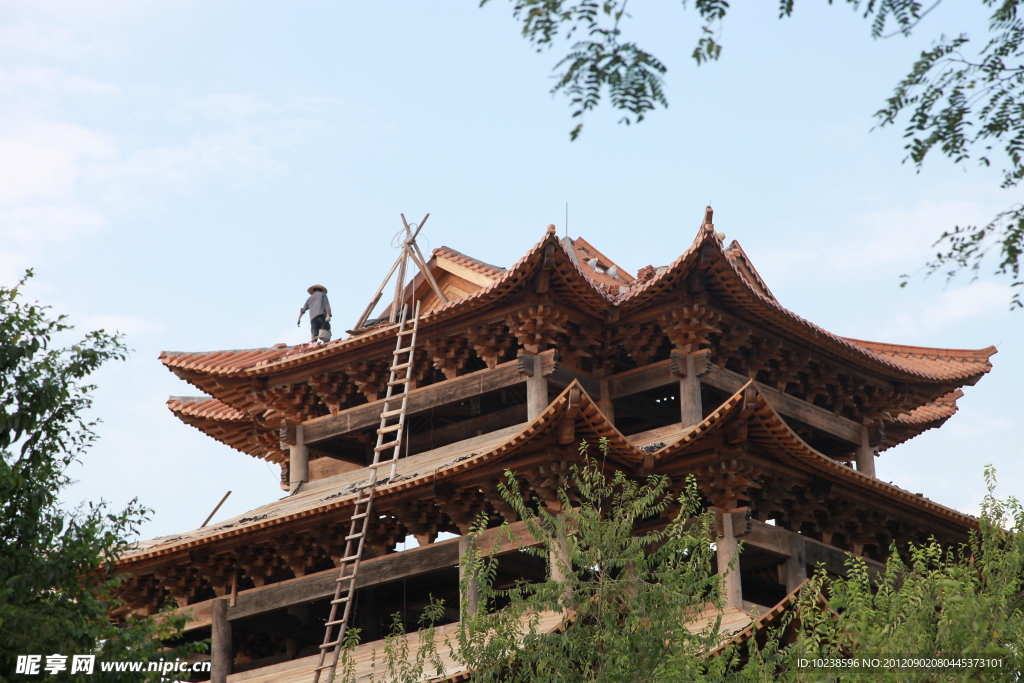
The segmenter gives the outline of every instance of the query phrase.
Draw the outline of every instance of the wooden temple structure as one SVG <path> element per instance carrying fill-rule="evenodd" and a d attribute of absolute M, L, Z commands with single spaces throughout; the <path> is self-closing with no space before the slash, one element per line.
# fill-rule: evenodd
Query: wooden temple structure
<path fill-rule="evenodd" d="M 495 487 L 505 470 L 515 471 L 528 495 L 557 510 L 556 493 L 578 457 L 579 442 L 609 441 L 608 464 L 635 475 L 666 474 L 680 487 L 691 473 L 720 521 L 717 551 L 730 627 L 737 633 L 787 599 L 819 562 L 839 574 L 851 552 L 877 567 L 894 541 L 964 542 L 977 520 L 875 477 L 875 458 L 953 416 L 963 389 L 989 372 L 995 348 L 961 350 L 898 345 L 839 337 L 782 308 L 738 243 L 724 244 L 709 207 L 693 245 L 670 265 L 628 273 L 584 239 L 558 238 L 552 226 L 518 263 L 504 270 L 445 247 L 434 250 L 427 266 L 448 302 L 419 274 L 404 290 L 405 301 L 422 305 L 403 450 L 395 478 L 379 483 L 361 571 L 354 625 L 362 630 L 361 657 L 375 649 L 396 612 L 413 631 L 429 596 L 446 599 L 450 625 L 459 619 L 459 560 L 472 521 L 484 513 L 495 527 L 506 521 L 525 543 L 524 529 Z M 385 320 L 328 343 L 200 353 L 163 352 L 160 362 L 205 395 L 170 398 L 168 408 L 182 421 L 236 450 L 279 466 L 286 496 L 231 520 L 136 544 L 117 564 L 130 577 L 123 590 L 124 613 L 151 614 L 169 605 L 192 615 L 186 637 L 213 639 L 214 681 L 308 681 L 312 675 L 355 497 L 367 481 L 397 327 Z M 545 579 L 545 565 L 506 542 L 500 548 L 498 583 Z M 455 668 L 449 680 L 464 680 L 470 673 Z M 401 550 L 405 538 L 415 537 L 417 547 Z M 727 571 L 743 541 L 736 571 Z"/>

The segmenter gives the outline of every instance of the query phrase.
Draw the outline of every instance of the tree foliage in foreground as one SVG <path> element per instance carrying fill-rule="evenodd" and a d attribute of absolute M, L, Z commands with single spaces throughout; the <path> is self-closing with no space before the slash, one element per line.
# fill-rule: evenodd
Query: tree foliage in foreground
<path fill-rule="evenodd" d="M 1024 20 L 1019 15 L 1022 0 L 973 0 L 988 17 L 988 36 L 976 42 L 965 33 L 937 38 L 920 56 L 875 116 L 881 127 L 904 121 L 907 159 L 920 168 L 930 153 L 937 152 L 958 163 L 972 159 L 984 166 L 997 165 L 1003 172 L 1002 189 L 1018 188 L 1024 175 Z M 573 118 L 580 119 L 607 97 L 626 125 L 640 122 L 655 108 L 669 106 L 664 90 L 665 63 L 637 43 L 624 39 L 623 20 L 628 18 L 628 0 L 512 0 L 514 18 L 521 24 L 522 34 L 538 51 L 551 48 L 560 37 L 571 41 L 570 51 L 556 63 L 554 92 L 569 96 Z M 949 278 L 966 269 L 977 275 L 990 250 L 996 253 L 996 273 L 1009 278 L 1014 289 L 1011 306 L 1024 307 L 1020 258 L 1024 245 L 1024 203 L 1015 202 L 983 226 L 957 226 L 944 232 L 935 244 L 940 250 L 926 266 L 927 273 L 943 271 Z M 845 0 L 858 16 L 868 21 L 873 38 L 909 36 L 943 0 Z M 701 35 L 690 56 L 699 64 L 719 59 L 722 51 L 721 30 L 731 4 L 726 0 L 681 0 L 685 9 L 692 5 L 701 23 Z M 796 0 L 777 0 L 779 18 L 791 17 Z M 574 141 L 582 131 L 582 122 L 569 132 Z"/>
<path fill-rule="evenodd" d="M 46 655 L 66 655 L 69 671 L 73 654 L 97 655 L 93 681 L 147 680 L 147 675 L 100 673 L 99 661 L 173 659 L 179 652 L 161 652 L 159 639 L 177 635 L 181 620 L 158 625 L 151 619 L 131 619 L 122 627 L 110 621 L 111 593 L 124 578 L 112 574 L 112 565 L 147 512 L 134 501 L 123 512 L 112 511 L 103 503 L 89 504 L 69 513 L 60 505 L 59 495 L 71 482 L 67 472 L 95 440 L 95 422 L 84 417 L 91 405 L 89 376 L 105 362 L 125 358 L 126 350 L 119 338 L 100 331 L 91 332 L 69 347 L 54 346 L 54 338 L 68 334 L 72 329 L 64 316 L 53 317 L 46 307 L 22 302 L 20 293 L 32 271 L 15 288 L 0 287 L 0 680 L 13 679 L 17 655 Z M 67 671 L 56 675 L 40 674 L 51 680 L 80 680 Z"/>
<path fill-rule="evenodd" d="M 721 607 L 718 579 L 714 572 L 713 517 L 704 511 L 692 479 L 678 496 L 672 494 L 669 480 L 659 475 L 638 483 L 619 472 L 605 474 L 593 459 L 573 471 L 570 490 L 559 493 L 565 512 L 554 515 L 523 494 L 514 475 L 508 472 L 501 495 L 515 508 L 540 546 L 523 550 L 542 558 L 561 557 L 557 537 L 567 538 L 570 563 L 560 563 L 568 583 L 552 581 L 496 590 L 497 562 L 487 547 L 465 555 L 461 621 L 454 633 L 439 639 L 428 622 L 442 613 L 441 604 L 426 613 L 417 648 L 405 634 L 398 619 L 373 680 L 410 683 L 442 674 L 442 653 L 474 672 L 473 681 L 587 682 L 690 681 L 701 683 L 800 681 L 1016 681 L 1024 667 L 1024 511 L 1016 499 L 1000 500 L 994 496 L 994 473 L 985 471 L 989 486 L 978 529 L 962 548 L 944 549 L 936 543 L 909 546 L 891 556 L 885 576 L 872 581 L 864 559 L 850 557 L 848 578 L 829 577 L 821 566 L 803 588 L 796 606 L 752 640 L 708 654 L 722 644 L 714 621 L 693 632 L 682 626 L 706 607 Z M 1002 668 L 875 669 L 827 671 L 799 666 L 799 659 L 917 657 L 983 657 L 1003 660 Z M 538 628 L 543 613 L 553 611 L 572 616 L 565 627 L 552 633 Z M 466 596 L 472 581 L 478 582 L 481 608 L 476 615 L 466 613 Z M 661 529 L 642 531 L 643 523 L 667 515 L 674 521 Z"/>

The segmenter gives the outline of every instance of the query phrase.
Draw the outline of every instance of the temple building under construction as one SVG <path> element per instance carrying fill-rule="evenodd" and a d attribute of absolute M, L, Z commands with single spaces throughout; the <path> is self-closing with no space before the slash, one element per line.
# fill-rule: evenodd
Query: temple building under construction
<path fill-rule="evenodd" d="M 875 477 L 875 459 L 953 416 L 963 389 L 989 372 L 995 348 L 968 350 L 908 346 L 836 336 L 789 311 L 777 301 L 740 245 L 715 233 L 710 207 L 691 247 L 668 266 L 643 268 L 633 276 L 584 239 L 559 238 L 552 227 L 514 266 L 502 269 L 442 246 L 401 291 L 402 303 L 419 308 L 417 341 L 406 360 L 407 383 L 394 381 L 400 326 L 386 316 L 327 343 L 195 353 L 164 352 L 159 361 L 203 395 L 170 398 L 167 406 L 180 420 L 239 452 L 280 466 L 283 497 L 231 520 L 139 543 L 119 559 L 118 570 L 130 576 L 123 589 L 124 613 L 151 614 L 170 605 L 192 616 L 186 636 L 213 639 L 214 681 L 312 681 L 319 657 L 355 510 L 374 474 L 389 387 L 403 397 L 404 437 L 393 477 L 381 470 L 362 548 L 350 622 L 361 629 L 356 664 L 371 656 L 397 612 L 412 632 L 430 596 L 446 600 L 448 625 L 459 620 L 459 560 L 469 528 L 483 513 L 494 528 L 507 521 L 518 534 L 523 526 L 496 488 L 506 469 L 515 472 L 528 495 L 553 509 L 583 441 L 608 440 L 608 464 L 636 476 L 667 474 L 678 487 L 695 475 L 706 505 L 719 517 L 718 561 L 725 591 L 724 627 L 738 633 L 782 604 L 819 564 L 839 575 L 850 553 L 879 568 L 892 544 L 933 538 L 948 544 L 965 542 L 978 520 Z M 513 542 L 502 542 L 497 583 L 545 579 L 547 567 Z M 453 665 L 448 680 L 463 680 L 471 673 Z M 736 571 L 727 571 L 742 540 Z"/>

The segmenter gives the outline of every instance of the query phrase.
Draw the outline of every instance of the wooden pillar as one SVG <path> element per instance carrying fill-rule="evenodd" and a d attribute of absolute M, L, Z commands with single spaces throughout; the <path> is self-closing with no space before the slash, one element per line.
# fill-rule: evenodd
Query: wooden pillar
<path fill-rule="evenodd" d="M 610 422 L 614 425 L 614 406 L 610 394 L 609 381 L 603 378 L 600 382 L 600 399 L 599 406 L 601 411 Z"/>
<path fill-rule="evenodd" d="M 565 584 L 565 590 L 562 594 L 568 596 L 571 592 L 571 587 L 569 584 L 569 575 L 572 570 L 571 565 L 571 559 L 567 539 L 564 533 L 560 531 L 557 534 L 549 551 L 550 579 L 559 583 Z"/>
<path fill-rule="evenodd" d="M 717 566 L 721 582 L 723 603 L 724 607 L 733 607 L 742 608 L 742 593 L 738 547 L 738 542 L 735 535 L 733 525 L 733 518 L 731 512 L 718 510 L 716 514 L 719 524 L 721 535 L 717 542 Z"/>
<path fill-rule="evenodd" d="M 862 426 L 861 431 L 861 444 L 857 451 L 856 461 L 857 469 L 860 472 L 871 477 L 876 477 L 874 460 L 875 456 L 875 449 L 870 443 L 870 434 L 868 426 Z"/>
<path fill-rule="evenodd" d="M 790 538 L 791 555 L 784 564 L 780 566 L 780 582 L 785 584 L 787 593 L 796 589 L 807 577 L 806 544 L 803 537 L 795 533 L 791 533 Z"/>
<path fill-rule="evenodd" d="M 670 355 L 672 371 L 679 379 L 681 425 L 688 428 L 699 423 L 703 420 L 703 411 L 701 397 L 700 375 L 704 373 L 697 366 L 707 366 L 707 351 L 700 351 L 700 364 L 695 354 L 685 354 L 675 349 Z"/>
<path fill-rule="evenodd" d="M 211 683 L 226 683 L 227 676 L 232 672 L 232 638 L 231 625 L 227 617 L 229 599 L 217 599 L 212 602 L 212 632 L 211 655 Z"/>
<path fill-rule="evenodd" d="M 289 470 L 290 476 L 289 489 L 291 493 L 297 493 L 302 484 L 309 481 L 309 454 L 308 447 L 304 444 L 303 425 L 296 425 L 294 443 L 289 444 Z"/>
<path fill-rule="evenodd" d="M 548 394 L 548 382 L 542 371 L 542 360 L 539 355 L 521 352 L 519 358 L 521 370 L 528 376 L 527 383 L 527 398 L 528 420 L 532 420 L 539 416 L 549 405 Z"/>
<path fill-rule="evenodd" d="M 459 540 L 459 552 L 460 562 L 459 571 L 460 593 L 461 598 L 464 602 L 465 612 L 469 615 L 474 615 L 479 608 L 479 589 L 477 579 L 471 579 L 466 587 L 462 588 L 466 573 L 466 570 L 462 564 L 463 558 L 475 547 L 473 538 L 469 536 L 462 536 Z"/>

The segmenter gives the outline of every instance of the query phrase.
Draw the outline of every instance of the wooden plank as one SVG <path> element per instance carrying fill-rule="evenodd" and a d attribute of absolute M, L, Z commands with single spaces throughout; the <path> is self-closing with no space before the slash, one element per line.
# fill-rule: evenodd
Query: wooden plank
<path fill-rule="evenodd" d="M 517 361 L 511 361 L 499 365 L 493 369 L 486 369 L 410 391 L 407 403 L 407 414 L 413 414 L 525 382 L 527 377 L 519 373 Z M 324 416 L 304 423 L 304 443 L 310 444 L 353 431 L 379 424 L 384 399 L 344 410 L 333 416 Z"/>

